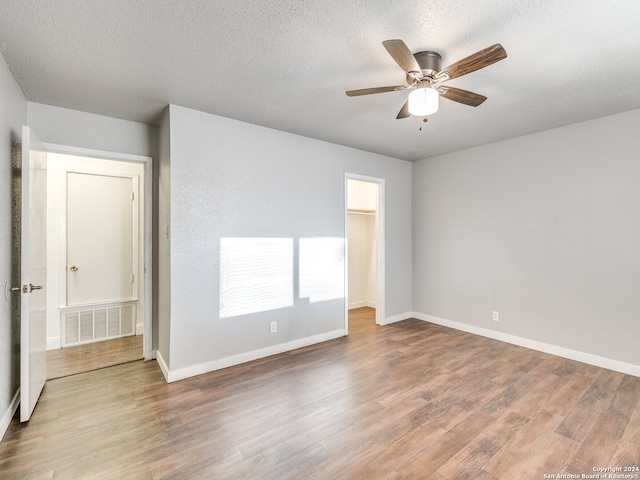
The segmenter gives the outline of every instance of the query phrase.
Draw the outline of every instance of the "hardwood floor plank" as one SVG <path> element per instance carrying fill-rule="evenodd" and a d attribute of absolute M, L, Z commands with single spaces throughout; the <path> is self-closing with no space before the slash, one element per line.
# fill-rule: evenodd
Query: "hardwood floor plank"
<path fill-rule="evenodd" d="M 625 374 L 602 369 L 594 379 L 592 384 L 576 404 L 573 409 L 558 428 L 557 433 L 574 440 L 581 442 L 585 437 L 600 414 L 607 406 L 611 401 L 613 393 L 611 393 L 616 391 Z"/>
<path fill-rule="evenodd" d="M 393 468 L 401 475 L 405 475 L 417 478 L 425 472 L 432 472 L 437 470 L 456 454 L 471 442 L 475 441 L 476 437 L 493 422 L 495 418 L 483 412 L 475 412 L 456 425 L 455 427 L 436 439 L 428 442 L 422 452 L 413 457 L 410 462 L 403 464 L 397 465 Z"/>
<path fill-rule="evenodd" d="M 143 359 L 143 338 L 141 334 L 125 337 L 63 348 L 47 351 L 47 379 L 49 380 L 108 367 L 127 362 Z"/>
<path fill-rule="evenodd" d="M 521 374 L 519 378 L 511 383 L 502 391 L 483 406 L 481 410 L 497 417 L 512 410 L 515 405 L 525 403 L 523 397 L 528 395 L 531 391 L 536 391 L 535 386 L 541 381 L 537 378 L 526 374 Z"/>
<path fill-rule="evenodd" d="M 499 420 L 493 423 L 480 434 L 477 439 L 470 443 L 450 458 L 438 471 L 446 478 L 482 478 L 482 475 L 488 476 L 489 474 L 483 470 L 484 465 L 507 443 L 528 424 L 529 419 L 516 413 L 512 412 Z"/>
<path fill-rule="evenodd" d="M 570 458 L 577 447 L 578 443 L 554 433 L 555 430 L 564 418 L 540 408 L 529 420 L 526 426 L 508 442 L 504 444 L 502 449 L 484 465 L 483 470 L 498 478 L 541 478 L 545 473 L 554 474 L 562 471 L 557 469 L 562 468 L 565 461 L 564 454 Z M 559 458 L 557 452 L 561 452 Z"/>
<path fill-rule="evenodd" d="M 578 373 L 571 375 L 559 376 L 557 377 L 561 383 L 559 387 L 555 386 L 550 389 L 543 403 L 545 410 L 566 417 L 593 383 L 593 378 Z"/>
<path fill-rule="evenodd" d="M 419 454 L 425 451 L 431 444 L 444 435 L 445 431 L 429 423 L 425 423 L 413 429 L 408 433 L 386 447 L 382 454 L 363 464 L 355 471 L 351 468 L 346 471 L 352 472 L 356 476 L 362 478 L 375 478 L 378 473 L 383 472 L 394 472 L 398 466 L 408 464 Z"/>
<path fill-rule="evenodd" d="M 297 454 L 318 443 L 323 442 L 329 438 L 342 432 L 354 424 L 370 421 L 371 415 L 381 410 L 382 406 L 376 402 L 372 401 L 363 403 L 352 409 L 345 411 L 341 414 L 337 412 L 332 418 L 327 418 L 323 421 L 316 424 L 310 428 L 299 428 L 294 435 L 284 440 L 278 444 L 259 453 L 271 464 L 276 464 Z"/>
<path fill-rule="evenodd" d="M 268 470 L 271 466 L 261 455 L 257 455 L 248 459 L 244 459 L 238 451 L 237 456 L 230 456 L 221 461 L 212 463 L 192 472 L 190 477 L 183 477 L 182 472 L 166 478 L 178 480 L 182 478 L 195 479 L 233 479 L 231 478 L 243 479 L 260 478 L 260 473 Z"/>
<path fill-rule="evenodd" d="M 0 445 L 0 478 L 67 479 L 307 479 L 376 479 L 488 480 L 543 478 L 543 474 L 572 473 L 597 466 L 639 465 L 640 461 L 640 379 L 412 319 L 384 327 L 374 325 L 374 310 L 366 308 L 350 312 L 350 336 L 168 384 L 155 362 L 136 361 L 47 381 L 31 420 L 23 425 L 14 417 Z"/>
<path fill-rule="evenodd" d="M 609 408 L 626 418 L 629 419 L 635 410 L 637 410 L 640 405 L 640 378 L 627 375 L 625 375 L 622 380 L 612 400 Z"/>
<path fill-rule="evenodd" d="M 623 435 L 623 440 L 627 442 L 635 443 L 640 445 L 640 403 L 636 403 L 636 407 L 631 415 L 627 426 Z"/>
<path fill-rule="evenodd" d="M 614 453 L 610 461 L 610 465 L 627 466 L 640 466 L 640 444 L 637 443 L 633 444 L 625 441 L 617 443 Z"/>
<path fill-rule="evenodd" d="M 260 472 L 256 477 L 266 480 L 292 480 L 300 478 L 304 478 L 308 471 L 330 460 L 330 456 L 324 444 L 320 443 L 306 449 L 300 453 L 272 467 L 265 471 Z"/>
<path fill-rule="evenodd" d="M 610 462 L 621 439 L 629 419 L 610 409 L 608 409 L 601 413 L 576 452 L 570 464 L 570 469 L 580 474 L 585 473 L 589 473 L 594 465 L 612 465 Z"/>

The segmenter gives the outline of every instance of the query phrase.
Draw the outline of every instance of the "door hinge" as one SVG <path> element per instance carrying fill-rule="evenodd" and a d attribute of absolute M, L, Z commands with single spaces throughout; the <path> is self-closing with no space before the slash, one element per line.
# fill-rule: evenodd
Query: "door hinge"
<path fill-rule="evenodd" d="M 134 201 L 134 197 L 135 195 L 133 191 L 131 194 L 131 200 Z"/>
<path fill-rule="evenodd" d="M 135 281 L 135 276 L 132 272 L 132 277 L 130 278 L 132 278 L 131 282 L 134 283 Z"/>

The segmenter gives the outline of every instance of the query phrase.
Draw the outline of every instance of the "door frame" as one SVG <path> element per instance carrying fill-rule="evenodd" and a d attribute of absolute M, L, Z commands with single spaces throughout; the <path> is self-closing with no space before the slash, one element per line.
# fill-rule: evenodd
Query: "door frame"
<path fill-rule="evenodd" d="M 153 349 L 152 302 L 152 225 L 153 194 L 152 190 L 153 168 L 151 157 L 98 150 L 54 144 L 44 144 L 48 152 L 74 156 L 88 157 L 105 160 L 112 160 L 143 165 L 144 185 L 144 234 L 140 240 L 144 245 L 144 256 L 141 260 L 144 274 L 143 329 L 143 355 L 145 360 L 155 359 L 155 353 Z"/>
<path fill-rule="evenodd" d="M 378 196 L 375 233 L 377 238 L 377 262 L 378 266 L 377 279 L 376 320 L 376 324 L 383 326 L 387 324 L 385 314 L 385 179 L 376 177 L 350 173 L 345 173 L 344 184 L 344 211 L 345 233 L 345 276 L 344 280 L 345 284 L 345 319 L 344 323 L 345 335 L 348 335 L 348 312 L 349 308 L 348 287 L 349 274 L 348 269 L 349 260 L 348 255 L 348 227 L 349 223 L 348 200 L 348 181 L 353 180 L 377 184 L 379 188 L 378 192 Z"/>

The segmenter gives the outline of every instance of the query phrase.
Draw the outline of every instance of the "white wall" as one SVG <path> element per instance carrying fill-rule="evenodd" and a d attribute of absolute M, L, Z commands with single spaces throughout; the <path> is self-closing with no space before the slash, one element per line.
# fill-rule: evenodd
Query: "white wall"
<path fill-rule="evenodd" d="M 413 164 L 413 306 L 419 317 L 457 322 L 459 326 L 492 335 L 496 333 L 533 342 L 539 347 L 594 363 L 640 373 L 640 293 L 640 109 L 624 113 L 420 161 Z M 492 320 L 492 311 L 499 311 L 499 323 Z"/>
<path fill-rule="evenodd" d="M 12 255 L 15 251 L 12 247 L 12 179 L 14 175 L 12 167 L 12 148 L 19 147 L 21 139 L 21 127 L 26 124 L 27 114 L 27 102 L 20 88 L 14 79 L 2 56 L 0 54 L 0 439 L 2 438 L 17 406 L 17 394 L 19 387 L 19 355 L 20 327 L 17 314 L 19 310 L 19 294 L 13 293 L 5 296 L 5 287 L 19 284 L 19 275 L 12 278 Z"/>
<path fill-rule="evenodd" d="M 411 164 L 406 162 L 199 112 L 171 105 L 170 110 L 170 291 L 170 326 L 164 333 L 170 332 L 170 362 L 162 354 L 159 360 L 172 379 L 207 371 L 235 361 L 251 358 L 252 352 L 261 354 L 278 351 L 279 346 L 291 347 L 311 339 L 315 341 L 344 331 L 345 289 L 343 278 L 339 286 L 342 298 L 314 303 L 307 298 L 299 298 L 301 270 L 299 260 L 301 239 L 324 238 L 345 240 L 344 172 L 384 178 L 386 189 L 387 232 L 386 307 L 387 316 L 409 316 L 411 309 Z M 223 238 L 291 238 L 294 250 L 294 304 L 287 308 L 221 319 L 220 310 L 220 245 Z M 269 323 L 278 321 L 278 333 L 269 334 Z M 309 276 L 323 273 L 315 270 Z"/>
<path fill-rule="evenodd" d="M 30 126 L 42 142 L 47 143 L 120 153 L 156 157 L 157 151 L 157 127 L 135 122 L 58 107 L 31 102 L 28 102 L 28 121 Z"/>

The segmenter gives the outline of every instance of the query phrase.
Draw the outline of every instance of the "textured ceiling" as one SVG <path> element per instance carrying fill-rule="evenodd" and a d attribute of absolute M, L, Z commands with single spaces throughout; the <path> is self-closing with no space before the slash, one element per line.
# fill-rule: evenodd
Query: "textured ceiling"
<path fill-rule="evenodd" d="M 169 103 L 403 159 L 414 160 L 624 111 L 640 108 L 640 2 L 636 0 L 488 0 L 222 0 L 108 0 L 100 1 L 54 0 L 0 0 L 0 50 L 29 101 L 37 102 L 147 123 L 156 123 L 163 108 Z M 440 109 L 420 131 L 420 118 L 394 119 L 408 93 L 399 91 L 349 99 L 344 90 L 401 84 L 405 75 L 381 45 L 383 39 L 402 38 L 413 51 L 434 50 L 442 54 L 445 66 L 494 43 L 502 43 L 509 57 L 489 67 L 450 81 L 449 85 L 483 94 L 489 99 L 477 109 L 442 99 Z"/>

